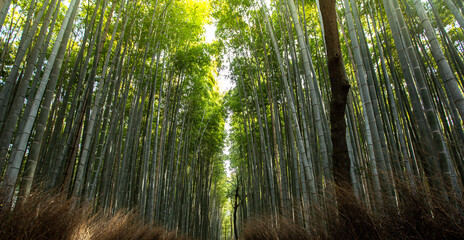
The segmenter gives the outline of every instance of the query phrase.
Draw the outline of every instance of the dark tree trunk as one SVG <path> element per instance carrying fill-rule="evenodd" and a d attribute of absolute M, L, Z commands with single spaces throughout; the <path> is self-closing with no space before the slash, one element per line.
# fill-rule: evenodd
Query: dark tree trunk
<path fill-rule="evenodd" d="M 239 207 L 241 203 L 242 202 L 239 202 L 240 197 L 239 192 L 239 188 L 238 181 L 237 179 L 237 184 L 235 190 L 235 201 L 234 205 L 233 222 L 234 233 L 235 239 L 239 240 L 238 236 L 238 232 L 237 217 L 237 212 Z"/>
<path fill-rule="evenodd" d="M 350 85 L 346 77 L 341 49 L 340 45 L 335 6 L 335 0 L 319 0 L 322 15 L 326 46 L 329 75 L 331 86 L 331 91 L 332 95 L 330 105 L 331 138 L 333 146 L 333 153 L 332 157 L 333 163 L 333 171 L 336 187 L 336 197 L 338 205 L 338 211 L 342 221 L 347 216 L 347 210 L 346 205 L 347 199 L 346 192 L 354 196 L 350 180 L 350 161 L 347 147 L 346 134 L 345 113 L 347 98 L 350 87 Z"/>

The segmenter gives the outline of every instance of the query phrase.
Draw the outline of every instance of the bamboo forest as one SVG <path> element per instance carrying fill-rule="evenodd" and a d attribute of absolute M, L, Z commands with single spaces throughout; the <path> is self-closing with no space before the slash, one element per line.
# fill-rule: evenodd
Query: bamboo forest
<path fill-rule="evenodd" d="M 0 0 L 0 239 L 464 239 L 464 1 L 458 0 Z"/>

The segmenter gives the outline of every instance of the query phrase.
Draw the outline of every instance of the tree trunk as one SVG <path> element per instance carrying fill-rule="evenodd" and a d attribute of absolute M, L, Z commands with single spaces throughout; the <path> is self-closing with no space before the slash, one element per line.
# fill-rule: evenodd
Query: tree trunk
<path fill-rule="evenodd" d="M 349 206 L 347 206 L 347 198 L 354 197 L 353 189 L 350 180 L 350 162 L 347 145 L 346 136 L 345 111 L 350 85 L 346 77 L 340 45 L 335 5 L 335 0 L 319 0 L 324 26 L 325 39 L 327 55 L 327 61 L 332 92 L 332 96 L 330 105 L 331 136 L 333 147 L 333 153 L 332 157 L 333 165 L 333 173 L 336 186 L 336 198 L 338 205 L 339 215 L 342 221 L 350 221 L 351 219 Z M 353 196 L 346 196 L 347 193 Z"/>

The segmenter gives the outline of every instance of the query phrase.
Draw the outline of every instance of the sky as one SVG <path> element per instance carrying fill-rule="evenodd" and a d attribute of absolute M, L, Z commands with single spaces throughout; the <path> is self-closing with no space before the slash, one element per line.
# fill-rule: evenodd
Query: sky
<path fill-rule="evenodd" d="M 217 82 L 218 82 L 220 92 L 223 94 L 232 88 L 232 84 L 230 80 L 227 76 L 228 66 L 223 66 L 223 67 L 218 74 Z M 205 27 L 205 34 L 204 32 L 205 40 L 208 44 L 216 39 L 215 35 L 216 27 L 216 26 L 213 22 L 212 24 L 207 24 Z M 227 177 L 230 178 L 232 173 L 232 170 L 230 166 L 230 162 L 231 161 L 227 160 L 225 162 L 225 166 Z M 229 135 L 231 126 L 230 125 L 230 119 L 228 116 L 225 123 L 225 130 L 228 135 Z M 223 149 L 223 154 L 225 155 L 229 155 L 229 150 L 230 146 L 226 141 L 224 148 Z M 223 64 L 228 65 L 228 60 L 227 62 L 226 58 L 224 62 L 223 60 Z"/>
<path fill-rule="evenodd" d="M 223 68 L 219 73 L 218 77 L 218 81 L 219 89 L 221 93 L 224 93 L 232 88 L 232 84 L 228 77 L 227 79 L 226 73 L 228 70 L 228 66 L 223 66 Z M 216 26 L 213 22 L 212 24 L 209 24 L 205 25 L 205 34 L 204 32 L 205 40 L 208 44 L 216 39 L 215 35 L 216 27 Z M 227 64 L 227 61 L 223 61 L 223 63 Z"/>

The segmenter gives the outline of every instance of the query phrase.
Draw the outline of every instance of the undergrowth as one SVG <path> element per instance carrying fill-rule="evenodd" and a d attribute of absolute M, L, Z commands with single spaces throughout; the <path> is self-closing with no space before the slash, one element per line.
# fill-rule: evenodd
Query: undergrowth
<path fill-rule="evenodd" d="M 393 208 L 385 207 L 381 210 L 371 211 L 352 198 L 343 199 L 345 206 L 349 206 L 348 216 L 338 217 L 336 211 L 329 211 L 325 213 L 312 213 L 309 226 L 303 227 L 295 223 L 291 217 L 276 217 L 262 216 L 253 218 L 243 224 L 240 239 L 247 240 L 270 240 L 285 239 L 308 240 L 319 239 L 323 240 L 354 239 L 383 239 L 387 240 L 394 239 L 441 239 L 464 239 L 464 216 L 462 210 L 464 206 L 462 199 L 453 199 L 452 204 L 445 204 L 422 191 L 414 192 L 402 188 L 399 192 L 399 205 Z"/>
<path fill-rule="evenodd" d="M 36 191 L 23 201 L 18 201 L 12 210 L 0 210 L 0 239 L 17 240 L 83 240 L 158 240 L 163 240 L 186 239 L 185 237 L 178 235 L 174 232 L 169 232 L 163 227 L 142 223 L 136 213 L 120 211 L 115 214 L 106 214 L 99 212 L 93 212 L 91 206 L 77 206 L 72 200 L 68 200 L 64 194 L 56 194 L 40 191 Z"/>
<path fill-rule="evenodd" d="M 391 208 L 385 207 L 375 211 L 369 210 L 351 197 L 346 197 L 341 204 L 349 207 L 348 216 L 338 216 L 335 207 L 324 212 L 314 210 L 311 214 L 308 226 L 303 227 L 293 221 L 292 217 L 286 216 L 271 217 L 267 216 L 256 217 L 244 223 L 239 239 L 248 240 L 265 240 L 284 239 L 305 240 L 319 239 L 323 240 L 344 239 L 464 239 L 464 216 L 462 210 L 464 206 L 462 199 L 453 199 L 452 204 L 444 204 L 422 191 L 412 192 L 403 188 L 398 194 L 398 206 Z M 136 213 L 120 211 L 114 214 L 93 211 L 90 205 L 78 205 L 63 194 L 56 194 L 40 191 L 35 191 L 28 198 L 17 202 L 12 210 L 0 210 L 0 239 L 23 240 L 35 239 L 78 240 L 114 240 L 122 239 L 161 240 L 188 239 L 183 236 L 159 226 L 142 222 Z"/>

